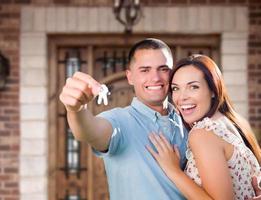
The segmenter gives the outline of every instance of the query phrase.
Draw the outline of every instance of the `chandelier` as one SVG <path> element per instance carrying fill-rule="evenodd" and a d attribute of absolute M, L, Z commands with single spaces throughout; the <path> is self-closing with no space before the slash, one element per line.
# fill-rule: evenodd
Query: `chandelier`
<path fill-rule="evenodd" d="M 138 23 L 141 18 L 142 15 L 140 3 L 140 0 L 114 0 L 114 4 L 113 9 L 116 19 L 122 24 L 124 25 L 126 34 L 127 33 L 131 33 L 132 31 L 132 27 L 136 24 Z"/>

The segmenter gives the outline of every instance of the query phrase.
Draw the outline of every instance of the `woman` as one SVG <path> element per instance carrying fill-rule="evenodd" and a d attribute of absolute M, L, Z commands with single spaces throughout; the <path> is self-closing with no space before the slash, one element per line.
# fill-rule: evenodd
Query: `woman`
<path fill-rule="evenodd" d="M 150 139 L 157 151 L 156 153 L 151 147 L 147 147 L 149 151 L 169 178 L 177 186 L 187 199 L 218 199 L 222 200 L 231 199 L 246 199 L 254 197 L 254 191 L 251 185 L 251 176 L 260 176 L 261 150 L 247 122 L 236 113 L 231 104 L 226 91 L 220 70 L 214 62 L 209 57 L 201 55 L 193 55 L 180 61 L 176 64 L 171 82 L 171 91 L 174 104 L 182 116 L 184 123 L 190 131 L 189 135 L 187 155 L 188 162 L 184 172 L 179 167 L 179 158 L 178 149 L 172 147 L 162 134 L 151 134 Z"/>

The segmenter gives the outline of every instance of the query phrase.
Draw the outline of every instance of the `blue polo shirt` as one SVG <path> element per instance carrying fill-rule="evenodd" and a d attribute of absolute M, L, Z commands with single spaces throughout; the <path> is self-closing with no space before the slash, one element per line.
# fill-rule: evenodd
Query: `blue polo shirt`
<path fill-rule="evenodd" d="M 186 161 L 185 156 L 187 136 L 187 131 L 183 128 L 180 116 L 176 114 L 171 104 L 168 105 L 169 116 L 161 116 L 161 114 L 151 109 L 145 105 L 136 98 L 134 98 L 130 106 L 123 108 L 116 108 L 102 113 L 97 116 L 107 119 L 111 124 L 113 129 L 113 133 L 111 137 L 109 147 L 107 153 L 96 152 L 96 155 L 103 157 L 109 188 L 110 200 L 181 200 L 185 199 L 182 194 L 178 191 L 173 182 L 169 180 L 152 156 L 144 146 L 149 145 L 153 146 L 148 139 L 148 135 L 152 132 L 156 133 L 163 132 L 171 144 L 176 144 L 179 148 L 181 155 L 181 166 L 184 167 Z"/>

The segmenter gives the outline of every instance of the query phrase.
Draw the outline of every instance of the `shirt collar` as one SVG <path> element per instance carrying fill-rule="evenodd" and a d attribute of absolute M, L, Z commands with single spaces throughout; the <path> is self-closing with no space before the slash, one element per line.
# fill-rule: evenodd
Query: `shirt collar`
<path fill-rule="evenodd" d="M 134 97 L 132 101 L 131 106 L 139 112 L 145 115 L 150 118 L 153 122 L 156 122 L 158 118 L 162 117 L 162 115 L 158 112 L 150 108 L 143 103 L 139 100 L 138 99 L 137 97 Z M 168 106 L 167 108 L 168 112 L 168 116 L 173 115 L 175 112 L 174 106 L 170 103 L 168 101 Z"/>

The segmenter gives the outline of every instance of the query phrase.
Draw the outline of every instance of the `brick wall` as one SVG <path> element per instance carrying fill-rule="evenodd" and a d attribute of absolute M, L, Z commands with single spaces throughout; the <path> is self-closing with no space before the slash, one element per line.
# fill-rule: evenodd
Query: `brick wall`
<path fill-rule="evenodd" d="M 7 199 L 11 200 L 14 199 L 18 199 L 19 192 L 18 185 L 18 177 L 19 155 L 19 106 L 19 59 L 18 61 L 19 53 L 19 40 L 18 42 L 19 34 L 19 10 L 20 5 L 13 5 L 5 4 L 7 5 L 0 4 L 0 50 L 10 61 L 11 68 L 10 72 L 10 76 L 8 78 L 6 88 L 4 91 L 0 91 L 0 199 L 3 200 Z"/>
<path fill-rule="evenodd" d="M 18 183 L 19 176 L 18 172 L 19 164 L 20 127 L 19 126 L 19 51 L 19 38 L 20 16 L 20 10 L 21 6 L 32 4 L 37 5 L 64 5 L 87 6 L 105 6 L 112 5 L 112 1 L 102 0 L 22 0 L 1 0 L 0 7 L 0 49 L 4 55 L 9 58 L 11 66 L 10 74 L 5 91 L 0 91 L 0 200 L 12 200 L 19 199 L 19 187 Z M 159 5 L 182 4 L 189 5 L 189 2 L 195 4 L 201 3 L 211 5 L 211 4 L 220 5 L 224 4 L 228 5 L 233 3 L 242 5 L 250 1 L 249 10 L 250 23 L 249 46 L 249 68 L 248 72 L 249 86 L 249 112 L 250 122 L 255 131 L 261 135 L 261 91 L 260 87 L 261 83 L 261 5 L 260 0 L 163 0 L 159 1 L 151 0 L 142 0 L 143 5 L 150 5 L 155 6 Z"/>
<path fill-rule="evenodd" d="M 249 63 L 248 72 L 249 92 L 249 119 L 253 129 L 254 129 L 261 144 L 261 4 L 260 0 L 255 3 L 250 4 L 249 9 L 250 26 L 249 35 Z"/>

